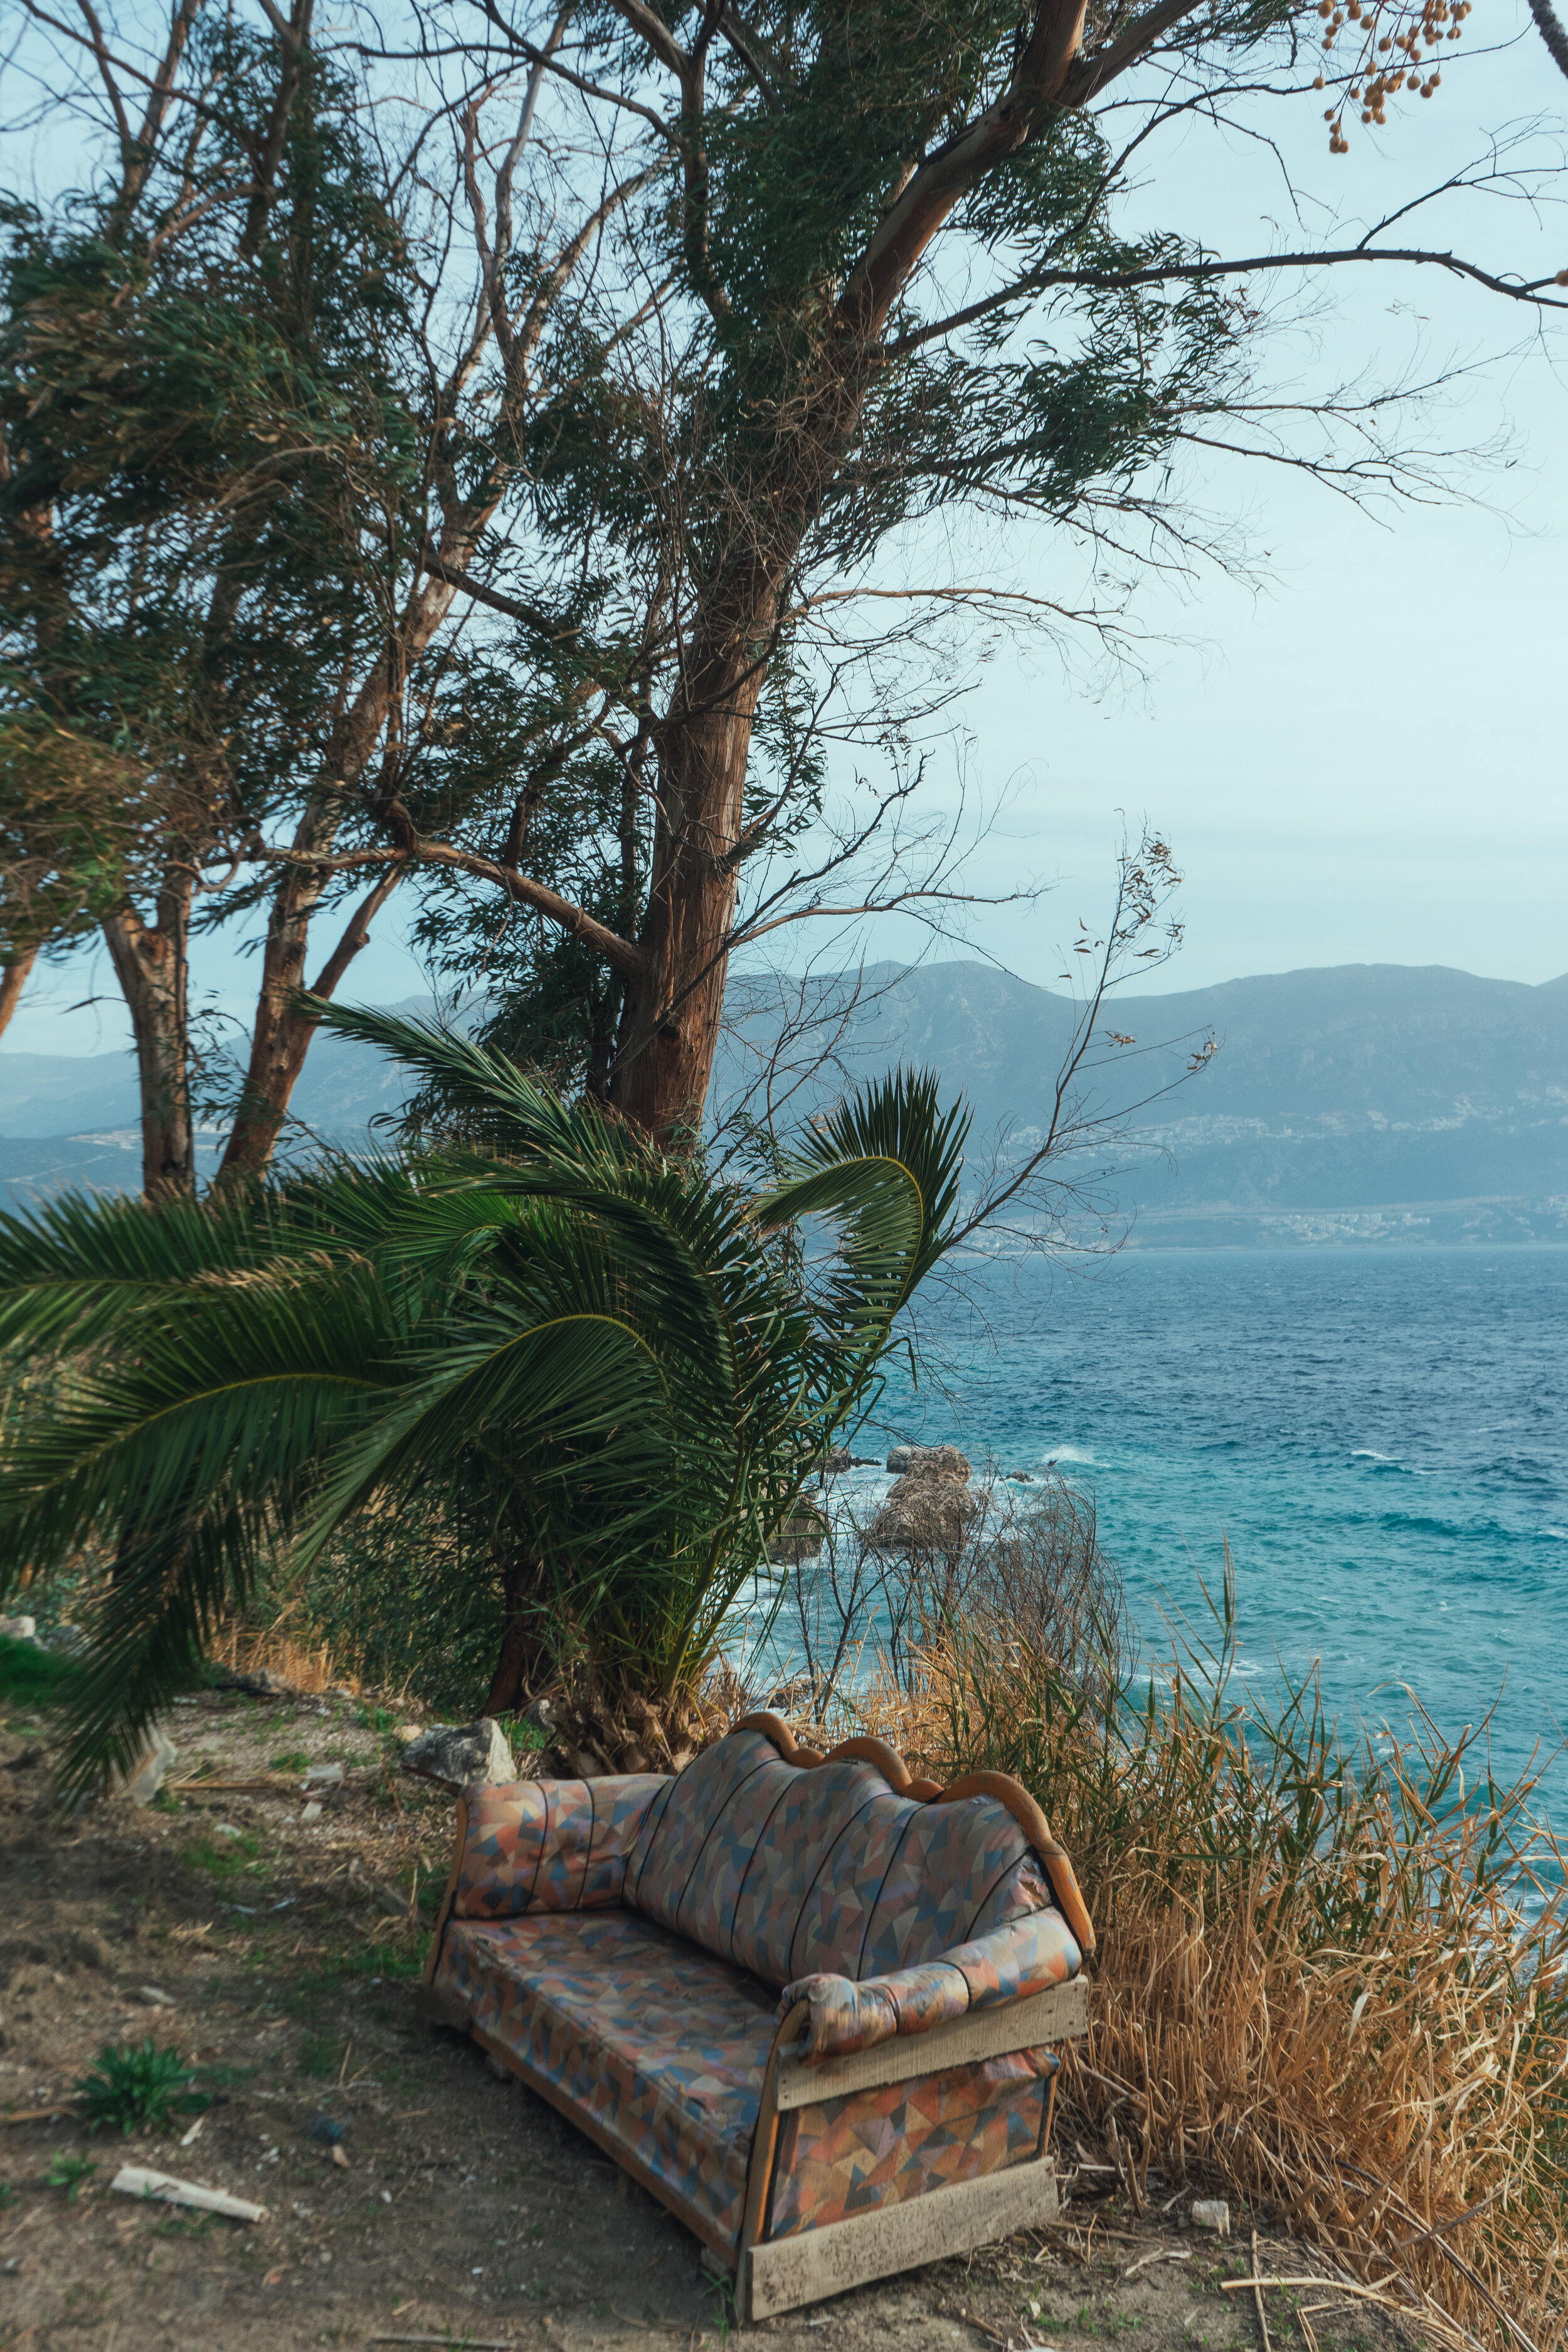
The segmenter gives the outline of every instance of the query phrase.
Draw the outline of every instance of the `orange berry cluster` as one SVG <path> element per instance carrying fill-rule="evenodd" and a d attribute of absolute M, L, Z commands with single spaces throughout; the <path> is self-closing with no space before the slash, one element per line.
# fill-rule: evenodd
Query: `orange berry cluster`
<path fill-rule="evenodd" d="M 1363 124 L 1384 124 L 1388 99 L 1405 89 L 1428 100 L 1441 84 L 1435 64 L 1423 72 L 1423 64 L 1442 41 L 1458 41 L 1473 0 L 1420 0 L 1418 12 L 1403 0 L 1318 0 L 1318 14 L 1325 22 L 1321 47 L 1329 53 L 1348 25 L 1357 27 L 1362 49 L 1347 92 L 1352 108 L 1359 108 Z M 1342 105 L 1326 109 L 1331 153 L 1348 153 Z M 1326 79 L 1320 72 L 1313 86 L 1321 90 Z"/>

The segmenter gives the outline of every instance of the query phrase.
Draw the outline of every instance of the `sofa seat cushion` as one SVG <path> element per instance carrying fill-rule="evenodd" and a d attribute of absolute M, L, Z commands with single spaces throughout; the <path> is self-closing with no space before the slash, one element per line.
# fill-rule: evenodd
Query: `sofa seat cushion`
<path fill-rule="evenodd" d="M 743 2212 L 749 2159 L 774 2025 L 775 1990 L 628 1910 L 538 1914 L 500 1922 L 454 1921 L 448 1928 L 436 1982 L 468 2010 L 469 2024 L 519 2061 L 525 2077 L 556 2104 L 576 2111 L 605 2147 L 633 2160 L 707 2242 L 726 2252 L 737 2246 Z"/>

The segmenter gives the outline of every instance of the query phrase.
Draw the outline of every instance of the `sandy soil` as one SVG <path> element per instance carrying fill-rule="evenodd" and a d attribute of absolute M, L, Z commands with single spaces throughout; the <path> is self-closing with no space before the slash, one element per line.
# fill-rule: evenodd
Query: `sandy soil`
<path fill-rule="evenodd" d="M 395 1719 L 342 1696 L 280 1704 L 212 1693 L 174 1711 L 178 1779 L 238 1781 L 327 1759 L 345 1765 L 343 1797 L 307 1824 L 300 1798 L 217 1788 L 136 1810 L 106 1803 L 63 1826 L 49 1800 L 47 1719 L 11 1713 L 0 1736 L 0 2109 L 29 2118 L 0 2127 L 0 2346 L 128 2352 L 285 2352 L 298 2347 L 426 2343 L 594 2351 L 615 2345 L 721 2352 L 735 2326 L 725 2284 L 703 2274 L 695 2241 L 555 2114 L 455 2036 L 427 2033 L 414 2019 L 410 1991 L 447 1867 L 451 1803 L 395 1777 Z M 1193 2185 L 1150 2184 L 1151 2215 L 1131 2215 L 1105 2173 L 1079 2163 L 1067 2223 L 744 2332 L 802 2351 L 1062 2351 L 1123 2338 L 1133 2352 L 1264 2345 L 1253 2294 L 1222 2291 L 1225 2279 L 1250 2275 L 1253 2226 L 1268 2275 L 1323 2274 L 1324 2263 L 1238 2210 L 1228 2242 L 1190 2226 Z M 102 2047 L 149 2037 L 191 2059 L 214 2104 L 187 2147 L 188 2116 L 148 2138 L 89 2137 L 71 2116 L 69 2092 Z M 1376 2352 L 1415 2341 L 1378 2309 L 1324 2286 L 1268 2292 L 1269 2340 L 1311 2352 Z M 252 2226 L 135 2203 L 107 2187 L 122 2161 L 154 2166 L 267 2205 L 268 2219 Z M 1058 2161 L 1103 2160 L 1103 2150 L 1079 2145 L 1069 2117 Z M 321 2126 L 342 2126 L 339 2164 Z"/>

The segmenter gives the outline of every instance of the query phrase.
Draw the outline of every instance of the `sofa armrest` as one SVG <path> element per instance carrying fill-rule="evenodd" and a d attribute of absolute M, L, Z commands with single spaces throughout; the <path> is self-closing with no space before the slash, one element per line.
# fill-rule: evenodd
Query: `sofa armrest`
<path fill-rule="evenodd" d="M 873 2047 L 896 2036 L 918 2034 L 976 2010 L 1038 1992 L 1077 1975 L 1082 1962 L 1079 1946 L 1058 1911 L 1044 1909 L 1006 1924 L 930 1962 L 858 1982 L 838 1975 L 815 1975 L 785 1986 L 780 1999 L 780 2017 L 799 2000 L 810 2009 L 803 2056 L 808 2062 Z"/>
<path fill-rule="evenodd" d="M 667 1775 L 630 1775 L 584 1780 L 528 1780 L 507 1784 L 473 1784 L 465 1792 L 451 1907 L 455 1918 L 492 1920 L 540 1912 L 615 1907 L 622 1903 L 627 1858 L 653 1803 L 671 1786 Z"/>

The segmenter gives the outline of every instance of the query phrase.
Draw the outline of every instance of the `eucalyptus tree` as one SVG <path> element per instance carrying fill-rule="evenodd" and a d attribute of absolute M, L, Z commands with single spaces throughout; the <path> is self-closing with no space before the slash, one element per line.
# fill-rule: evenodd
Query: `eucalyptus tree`
<path fill-rule="evenodd" d="M 1462 31 L 1467 0 L 1363 0 L 1323 16 L 1288 0 L 931 0 L 914 12 L 872 0 L 584 0 L 534 19 L 523 0 L 463 0 L 321 30 L 310 13 L 176 0 L 167 39 L 136 51 L 134 0 L 122 19 L 21 0 L 54 68 L 72 47 L 103 135 L 85 189 L 13 215 L 1 412 L 13 457 L 0 493 L 0 652 L 27 723 L 61 721 L 136 762 L 163 857 L 152 896 L 130 889 L 109 930 L 124 986 L 169 1045 L 150 1089 L 182 1102 L 185 944 L 192 921 L 249 920 L 263 930 L 257 1016 L 224 1170 L 236 1180 L 270 1156 L 311 1035 L 300 983 L 330 998 L 393 890 L 418 893 L 422 937 L 458 968 L 510 961 L 522 990 L 514 1034 L 666 1142 L 700 1123 L 731 955 L 798 919 L 919 901 L 955 887 L 940 857 L 918 871 L 896 845 L 925 791 L 907 705 L 950 692 L 946 653 L 905 616 L 954 612 L 1114 631 L 1120 583 L 1194 553 L 1178 479 L 1186 448 L 1214 442 L 1306 466 L 1356 496 L 1425 478 L 1399 446 L 1389 384 L 1321 400 L 1264 395 L 1268 317 L 1247 291 L 1267 272 L 1437 265 L 1505 306 L 1562 306 L 1555 281 L 1530 285 L 1413 241 L 1414 182 L 1384 234 L 1226 258 L 1196 246 L 1182 178 L 1158 170 L 1160 130 L 1268 103 L 1325 108 L 1333 149 L 1436 85 L 1432 49 Z M 836 759 L 827 708 L 845 682 L 889 781 L 824 832 Z M 1006 586 L 1006 545 L 1024 517 L 1095 587 Z M 1130 228 L 1130 174 L 1149 168 L 1172 226 Z M 148 1151 L 150 1181 L 189 1184 L 189 1133 Z M 339 929 L 311 974 L 310 938 L 329 911 Z M 894 657 L 929 661 L 924 684 L 899 685 Z"/>

